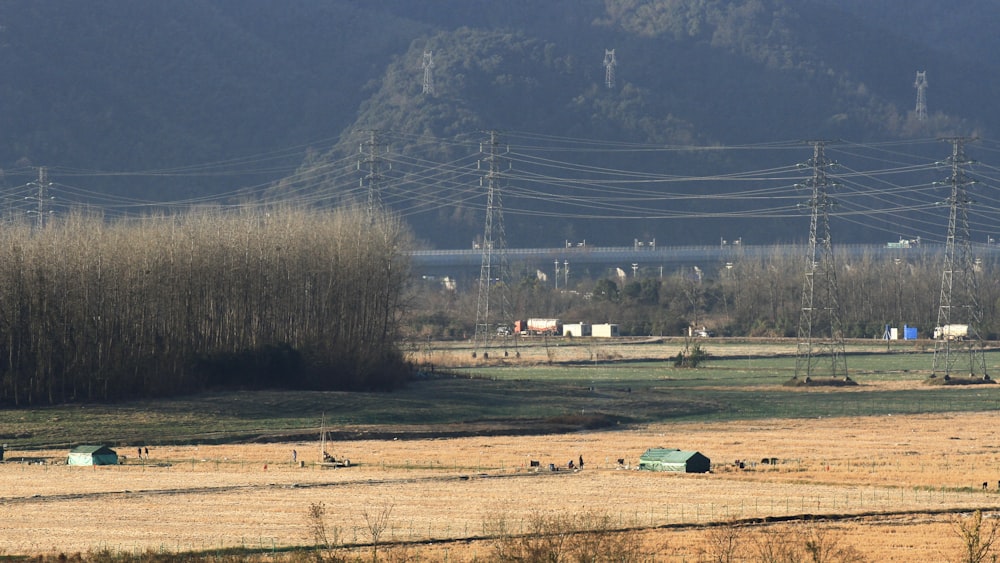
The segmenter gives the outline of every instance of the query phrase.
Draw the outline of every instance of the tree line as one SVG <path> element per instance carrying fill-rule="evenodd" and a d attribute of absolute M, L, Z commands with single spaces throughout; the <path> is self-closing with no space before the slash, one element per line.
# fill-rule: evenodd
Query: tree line
<path fill-rule="evenodd" d="M 322 212 L 291 208 L 231 212 L 202 210 L 113 222 L 77 212 L 41 227 L 15 222 L 0 229 L 0 355 L 0 404 L 29 405 L 160 396 L 220 388 L 382 389 L 396 387 L 407 375 L 395 342 L 403 289 L 409 274 L 403 250 L 406 234 L 398 220 L 354 210 Z"/>
<path fill-rule="evenodd" d="M 768 257 L 734 256 L 732 262 L 694 268 L 689 266 L 661 274 L 656 270 L 639 270 L 634 277 L 600 276 L 572 281 L 556 290 L 553 283 L 540 281 L 533 273 L 519 276 L 509 285 L 514 318 L 553 317 L 567 322 L 618 323 L 623 335 L 643 336 L 648 335 L 681 336 L 688 327 L 705 327 L 723 336 L 795 337 L 801 313 L 805 266 L 802 253 L 775 253 Z M 890 259 L 873 255 L 851 256 L 839 254 L 835 257 L 839 311 L 845 338 L 879 338 L 886 324 L 899 328 L 901 338 L 903 326 L 918 327 L 920 338 L 929 338 L 937 319 L 942 279 L 942 255 L 916 252 Z M 415 339 L 431 337 L 460 338 L 473 333 L 477 294 L 475 285 L 452 292 L 430 284 L 423 287 L 425 306 L 414 310 L 407 324 L 407 335 Z M 997 263 L 989 257 L 976 264 L 977 300 L 983 316 L 978 334 L 991 340 L 1000 336 L 1000 317 L 996 314 L 1000 299 L 1000 278 Z M 955 289 L 955 303 L 968 303 Z M 958 311 L 952 318 L 961 323 Z"/>

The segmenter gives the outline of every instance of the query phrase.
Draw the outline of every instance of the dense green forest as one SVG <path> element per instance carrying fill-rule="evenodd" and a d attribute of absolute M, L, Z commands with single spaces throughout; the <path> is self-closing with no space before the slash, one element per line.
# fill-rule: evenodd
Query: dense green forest
<path fill-rule="evenodd" d="M 148 217 L 138 221 L 108 223 L 99 216 L 73 215 L 41 227 L 21 223 L 0 230 L 0 333 L 0 404 L 27 405 L 163 396 L 221 388 L 392 389 L 409 376 L 395 342 L 403 290 L 408 276 L 405 231 L 398 222 L 355 211 L 320 212 L 274 207 L 264 212 L 194 211 L 184 215 Z"/>

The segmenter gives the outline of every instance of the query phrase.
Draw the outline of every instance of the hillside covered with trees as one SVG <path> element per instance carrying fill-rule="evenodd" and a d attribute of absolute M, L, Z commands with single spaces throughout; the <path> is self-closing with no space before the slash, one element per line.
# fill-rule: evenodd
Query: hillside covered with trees
<path fill-rule="evenodd" d="M 955 10 L 928 1 L 894 5 L 853 2 L 766 0 L 558 0 L 537 4 L 444 0 L 430 4 L 395 0 L 284 3 L 194 0 L 164 3 L 106 1 L 4 4 L 0 65 L 8 79 L 0 90 L 0 163 L 8 212 L 25 213 L 26 186 L 41 165 L 49 167 L 57 183 L 56 205 L 92 204 L 119 215 L 140 212 L 156 204 L 225 203 L 270 199 L 324 207 L 359 201 L 359 148 L 369 131 L 378 131 L 391 166 L 383 172 L 385 199 L 428 246 L 465 247 L 482 229 L 483 200 L 476 171 L 477 147 L 487 129 L 510 133 L 511 153 L 561 149 L 561 140 L 598 141 L 585 153 L 575 148 L 578 166 L 643 174 L 705 177 L 793 165 L 809 154 L 695 151 L 653 152 L 650 147 L 733 147 L 831 138 L 866 143 L 960 135 L 991 136 L 1000 118 L 989 98 L 1000 75 L 989 55 L 998 41 L 984 27 L 1000 9 L 987 1 Z M 643 235 L 680 244 L 714 239 L 728 226 L 760 242 L 801 239 L 801 220 L 764 221 L 759 216 L 713 223 L 697 231 L 683 221 L 664 221 L 659 215 L 588 218 L 561 210 L 560 199 L 573 195 L 565 184 L 585 173 L 528 186 L 516 176 L 510 184 L 538 195 L 510 197 L 509 231 L 514 244 L 554 244 L 569 236 L 597 232 L 611 242 Z M 914 74 L 921 69 L 929 73 L 928 120 L 914 118 Z M 433 53 L 433 93 L 424 92 L 423 54 Z M 672 201 L 673 213 L 705 213 L 703 203 Z M 884 240 L 885 230 L 842 230 L 858 240 Z M 608 88 L 603 56 L 613 48 L 616 56 L 614 84 Z M 739 211 L 744 202 L 719 199 L 710 208 L 724 213 Z M 941 157 L 945 147 L 919 153 L 929 163 Z M 511 168 L 526 176 L 539 173 L 516 162 Z M 621 152 L 619 142 L 647 149 Z M 714 193 L 725 194 L 728 186 L 710 185 Z M 540 231 L 538 214 L 549 217 Z M 705 189 L 686 186 L 685 195 Z"/>

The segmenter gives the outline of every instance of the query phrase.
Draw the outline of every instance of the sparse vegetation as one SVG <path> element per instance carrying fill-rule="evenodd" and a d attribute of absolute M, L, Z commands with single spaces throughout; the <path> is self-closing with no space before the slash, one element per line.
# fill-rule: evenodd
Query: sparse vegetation
<path fill-rule="evenodd" d="M 490 561 L 537 563 L 561 561 L 616 561 L 622 563 L 636 563 L 649 560 L 653 553 L 663 552 L 663 545 L 656 548 L 644 544 L 638 533 L 633 530 L 624 531 L 616 529 L 610 516 L 588 511 L 576 513 L 539 513 L 532 516 L 524 529 L 516 529 L 510 516 L 499 511 L 484 522 L 484 532 L 492 546 Z"/>
<path fill-rule="evenodd" d="M 709 354 L 697 343 L 693 345 L 685 345 L 685 350 L 679 353 L 672 358 L 674 367 L 685 368 L 696 368 L 709 358 Z"/>

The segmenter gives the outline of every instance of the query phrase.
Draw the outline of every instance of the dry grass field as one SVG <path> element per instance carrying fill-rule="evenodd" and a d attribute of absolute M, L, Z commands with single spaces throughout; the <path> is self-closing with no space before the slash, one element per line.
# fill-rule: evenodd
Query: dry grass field
<path fill-rule="evenodd" d="M 691 339 L 686 342 L 682 337 L 670 337 L 630 338 L 607 340 L 596 338 L 547 338 L 537 337 L 510 338 L 505 344 L 500 338 L 493 341 L 490 360 L 485 362 L 482 358 L 472 359 L 473 346 L 471 342 L 436 342 L 420 345 L 412 345 L 409 350 L 409 359 L 418 363 L 432 364 L 443 367 L 466 367 L 488 363 L 512 362 L 515 354 L 520 356 L 515 363 L 520 365 L 556 362 L 571 362 L 604 360 L 666 359 L 684 350 L 686 344 L 714 347 L 724 341 L 727 354 L 742 356 L 751 355 L 758 357 L 765 355 L 795 355 L 797 343 L 793 341 L 784 342 L 767 339 Z M 871 351 L 874 346 L 868 341 L 859 346 L 850 346 L 850 350 Z M 508 353 L 507 357 L 502 356 L 504 351 Z M 896 349 L 903 348 L 897 344 Z"/>
<path fill-rule="evenodd" d="M 47 464 L 0 463 L 0 555 L 38 554 L 106 549 L 127 552 L 151 550 L 194 551 L 241 547 L 271 550 L 313 544 L 308 515 L 312 504 L 323 503 L 328 536 L 346 544 L 370 542 L 365 516 L 391 510 L 380 542 L 419 542 L 431 539 L 474 539 L 483 536 L 485 523 L 500 516 L 524 530 L 538 514 L 605 514 L 617 528 L 640 528 L 647 545 L 657 546 L 656 561 L 698 561 L 712 533 L 709 523 L 770 516 L 829 515 L 839 519 L 790 525 L 793 529 L 823 530 L 826 538 L 854 547 L 872 561 L 948 560 L 957 558 L 959 542 L 950 510 L 1000 510 L 1000 447 L 992 414 L 931 415 L 663 424 L 609 431 L 526 437 L 480 437 L 416 440 L 355 441 L 327 444 L 329 452 L 352 460 L 354 468 L 319 469 L 320 442 L 211 446 L 151 446 L 149 461 L 137 462 L 134 450 L 118 449 L 129 458 L 120 466 L 90 468 L 64 466 L 65 451 L 31 451 L 31 458 L 45 458 Z M 618 467 L 618 457 L 633 466 L 646 448 L 658 446 L 698 450 L 713 460 L 712 474 L 690 475 L 641 472 Z M 430 560 L 490 559 L 490 541 L 480 540 L 403 547 L 407 558 Z M 530 459 L 562 467 L 583 456 L 583 471 L 532 472 Z M 778 457 L 777 466 L 758 463 L 764 458 Z M 292 464 L 292 449 L 306 465 Z M 745 460 L 743 471 L 733 466 L 734 460 Z M 766 524 L 757 530 L 787 524 Z"/>

